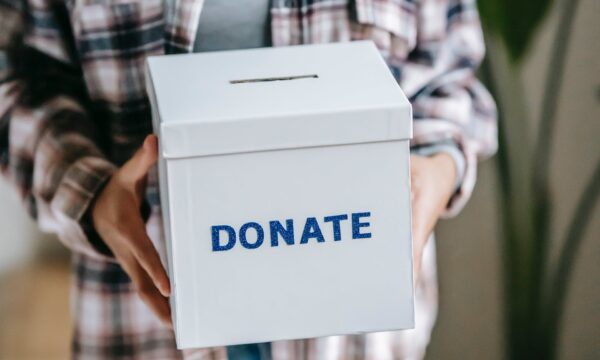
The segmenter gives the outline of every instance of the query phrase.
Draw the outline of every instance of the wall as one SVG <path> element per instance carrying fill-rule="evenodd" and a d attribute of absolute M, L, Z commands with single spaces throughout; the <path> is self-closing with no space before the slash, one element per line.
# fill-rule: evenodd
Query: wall
<path fill-rule="evenodd" d="M 470 203 L 458 218 L 443 222 L 438 229 L 438 252 L 441 301 L 439 321 L 431 342 L 428 359 L 502 359 L 500 264 L 500 244 L 497 234 L 496 212 L 494 199 L 497 186 L 493 161 L 481 165 L 477 188 Z M 581 0 L 575 22 L 575 28 L 566 66 L 566 75 L 558 110 L 558 126 L 553 155 L 551 179 L 556 198 L 555 226 L 553 233 L 561 238 L 583 187 L 590 177 L 595 165 L 600 159 L 600 57 L 600 27 L 597 22 L 600 12 L 600 2 L 596 0 Z M 593 218 L 580 250 L 568 299 L 561 353 L 563 359 L 600 359 L 600 208 L 597 204 Z M 533 120 L 538 117 L 549 53 L 557 23 L 556 8 L 541 28 L 525 63 L 522 74 L 529 114 Z M 537 122 L 533 121 L 522 125 L 534 130 Z"/>

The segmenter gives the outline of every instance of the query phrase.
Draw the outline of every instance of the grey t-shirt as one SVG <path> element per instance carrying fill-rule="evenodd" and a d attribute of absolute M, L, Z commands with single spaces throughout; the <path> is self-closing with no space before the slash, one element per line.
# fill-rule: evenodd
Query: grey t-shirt
<path fill-rule="evenodd" d="M 194 52 L 214 51 L 266 47 L 271 46 L 270 17 L 269 19 L 270 0 L 205 0 L 200 17 L 197 35 L 194 45 Z"/>

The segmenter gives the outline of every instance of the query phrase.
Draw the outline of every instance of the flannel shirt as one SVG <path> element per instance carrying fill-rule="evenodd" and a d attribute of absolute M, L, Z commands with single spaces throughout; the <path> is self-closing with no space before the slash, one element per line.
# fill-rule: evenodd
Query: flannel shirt
<path fill-rule="evenodd" d="M 151 130 L 149 103 L 144 90 L 144 61 L 148 55 L 192 52 L 203 0 L 180 0 L 164 3 L 160 0 L 0 0 L 0 171 L 15 187 L 29 210 L 43 230 L 56 233 L 64 244 L 73 250 L 73 309 L 74 321 L 73 354 L 74 358 L 184 358 L 225 359 L 227 353 L 221 348 L 181 352 L 175 349 L 172 331 L 163 326 L 139 299 L 122 269 L 92 241 L 86 214 L 96 195 L 115 169 L 129 158 Z M 463 181 L 450 202 L 445 216 L 453 216 L 464 206 L 474 186 L 478 159 L 490 156 L 496 150 L 496 112 L 494 102 L 473 74 L 485 52 L 475 0 L 271 0 L 272 46 L 371 39 L 375 42 L 413 106 L 414 130 L 413 147 L 452 141 L 466 159 Z M 382 359 L 422 357 L 434 322 L 437 302 L 434 245 L 430 240 L 424 258 L 423 275 L 417 287 L 416 330 L 276 342 L 272 349 L 274 359 Z M 157 189 L 157 177 L 153 172 L 149 179 L 147 194 L 152 209 L 146 228 L 161 256 L 165 254 Z M 10 41 L 24 44 L 31 54 L 42 57 L 45 65 L 22 70 L 31 58 L 7 58 L 6 49 Z M 41 89 L 50 95 L 36 100 L 32 93 Z"/>

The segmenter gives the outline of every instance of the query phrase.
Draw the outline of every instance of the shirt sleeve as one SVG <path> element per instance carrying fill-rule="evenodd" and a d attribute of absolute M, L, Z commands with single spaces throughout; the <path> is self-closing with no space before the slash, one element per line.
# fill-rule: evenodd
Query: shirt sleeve
<path fill-rule="evenodd" d="M 62 242 L 73 250 L 98 258 L 107 258 L 93 246 L 86 235 L 91 229 L 84 216 L 97 193 L 116 168 L 106 158 L 98 145 L 98 133 L 81 100 L 74 96 L 72 86 L 77 80 L 77 76 L 62 76 L 68 64 L 57 59 L 38 52 L 31 46 L 24 46 L 14 52 L 19 55 L 13 59 L 6 54 L 12 53 L 10 46 L 5 44 L 0 50 L 0 112 L 0 172 L 14 186 L 31 215 L 35 218 L 42 230 L 57 234 Z M 17 69 L 25 62 L 33 62 L 37 56 L 42 63 L 34 70 L 36 79 L 27 79 Z M 45 93 L 36 99 L 35 92 Z M 71 88 L 71 91 L 62 91 L 61 88 Z M 9 11 L 0 7 L 0 12 Z M 70 85 L 65 87 L 60 84 Z"/>
<path fill-rule="evenodd" d="M 477 170 L 477 162 L 494 154 L 497 147 L 497 131 L 495 103 L 486 89 L 475 77 L 475 72 L 483 58 L 485 49 L 475 0 L 455 0 L 439 1 L 419 0 L 417 4 L 417 36 L 415 48 L 410 52 L 407 60 L 395 69 L 393 61 L 389 65 L 399 73 L 400 84 L 410 100 L 413 107 L 414 125 L 413 147 L 423 147 L 434 144 L 451 142 L 462 153 L 464 161 L 464 173 L 455 193 L 448 204 L 444 217 L 454 216 L 462 209 L 468 200 L 474 187 Z"/>

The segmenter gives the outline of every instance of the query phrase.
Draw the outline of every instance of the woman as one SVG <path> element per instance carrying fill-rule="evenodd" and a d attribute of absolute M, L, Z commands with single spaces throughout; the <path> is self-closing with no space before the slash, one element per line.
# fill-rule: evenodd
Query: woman
<path fill-rule="evenodd" d="M 485 53 L 474 0 L 315 0 L 311 1 L 267 0 L 172 0 L 22 1 L 0 0 L 3 24 L 18 15 L 24 19 L 23 28 L 11 34 L 6 65 L 0 72 L 0 163 L 3 173 L 15 184 L 30 211 L 43 229 L 57 233 L 62 241 L 73 250 L 74 293 L 73 306 L 75 325 L 72 354 L 76 358 L 191 358 L 360 359 L 423 358 L 435 318 L 437 301 L 433 240 L 427 240 L 439 216 L 455 215 L 467 201 L 475 182 L 477 159 L 495 152 L 495 108 L 492 100 L 472 74 Z M 177 352 L 170 323 L 168 278 L 158 258 L 164 251 L 154 165 L 157 156 L 156 139 L 151 134 L 149 105 L 144 89 L 144 59 L 149 55 L 308 43 L 347 41 L 358 39 L 373 39 L 412 103 L 415 118 L 412 163 L 414 257 L 417 277 L 416 330 L 334 337 Z"/>

